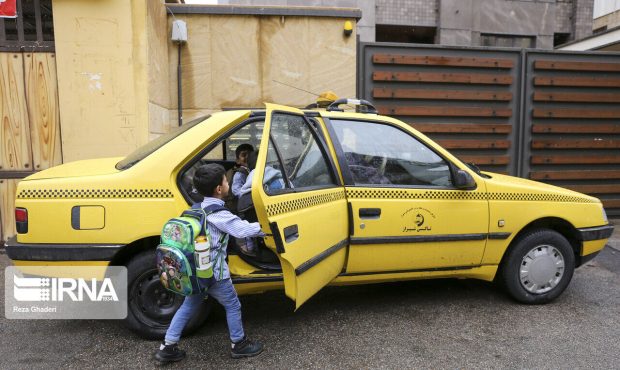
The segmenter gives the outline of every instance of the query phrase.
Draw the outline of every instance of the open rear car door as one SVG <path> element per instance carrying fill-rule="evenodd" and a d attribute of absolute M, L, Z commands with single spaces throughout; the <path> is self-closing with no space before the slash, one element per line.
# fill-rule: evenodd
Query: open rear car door
<path fill-rule="evenodd" d="M 332 280 L 343 270 L 348 246 L 348 221 L 347 206 L 344 188 L 340 182 L 317 124 L 309 119 L 298 109 L 271 104 L 267 104 L 266 121 L 252 182 L 252 197 L 260 223 L 264 226 L 268 224 L 272 234 L 265 239 L 267 246 L 277 254 L 281 262 L 286 295 L 296 302 L 296 309 Z"/>

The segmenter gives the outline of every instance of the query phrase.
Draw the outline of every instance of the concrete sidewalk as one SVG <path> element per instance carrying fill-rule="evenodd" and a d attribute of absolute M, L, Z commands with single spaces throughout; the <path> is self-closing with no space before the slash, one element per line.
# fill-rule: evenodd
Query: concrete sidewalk
<path fill-rule="evenodd" d="M 620 252 L 620 218 L 615 218 L 613 219 L 609 219 L 610 224 L 614 225 L 615 229 L 613 234 L 609 240 L 607 244 L 608 247 L 610 247 L 615 250 Z"/>

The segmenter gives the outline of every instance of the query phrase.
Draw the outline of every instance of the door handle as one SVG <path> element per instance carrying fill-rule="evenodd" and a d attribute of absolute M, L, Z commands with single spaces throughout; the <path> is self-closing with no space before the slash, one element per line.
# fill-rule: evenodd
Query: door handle
<path fill-rule="evenodd" d="M 360 208 L 359 211 L 359 217 L 362 219 L 379 219 L 381 214 L 381 209 L 379 208 Z"/>
<path fill-rule="evenodd" d="M 296 224 L 294 225 L 288 226 L 283 229 L 284 235 L 284 236 L 286 243 L 290 243 L 298 239 L 299 235 L 298 229 L 298 225 Z"/>

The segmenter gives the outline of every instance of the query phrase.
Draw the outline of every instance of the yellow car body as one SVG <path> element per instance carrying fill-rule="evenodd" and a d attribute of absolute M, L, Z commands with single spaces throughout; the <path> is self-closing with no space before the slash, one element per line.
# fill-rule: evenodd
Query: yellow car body
<path fill-rule="evenodd" d="M 321 178 L 321 186 L 293 187 L 271 194 L 258 180 L 252 183 L 252 198 L 261 227 L 266 234 L 263 245 L 276 255 L 281 271 L 267 270 L 232 252 L 228 261 L 233 281 L 240 295 L 281 288 L 299 306 L 326 285 L 341 285 L 435 278 L 473 278 L 493 282 L 513 245 L 534 230 L 551 230 L 566 239 L 572 248 L 575 268 L 594 256 L 604 247 L 612 231 L 600 201 L 593 197 L 558 187 L 504 175 L 480 172 L 470 167 L 409 125 L 392 118 L 371 113 L 355 113 L 332 110 L 304 110 L 269 104 L 266 111 L 239 110 L 216 113 L 196 124 L 147 155 L 140 153 L 138 162 L 119 168 L 120 158 L 86 160 L 65 164 L 31 175 L 18 184 L 15 207 L 27 211 L 27 224 L 18 224 L 18 238 L 8 243 L 7 252 L 16 265 L 127 265 L 134 256 L 156 248 L 163 224 L 189 207 L 192 201 L 181 183 L 191 163 L 223 160 L 212 153 L 249 122 L 258 122 L 258 155 L 255 178 L 262 179 L 278 145 L 292 152 L 298 143 L 282 144 L 280 135 L 297 135 L 292 122 L 311 133 L 314 143 L 299 150 L 305 156 L 311 152 L 321 154 L 332 174 Z M 335 128 L 341 127 L 339 133 L 357 134 L 356 124 L 369 133 L 384 129 L 403 143 L 413 140 L 426 155 L 440 160 L 442 165 L 431 170 L 447 174 L 435 180 L 439 185 L 360 184 L 350 178 L 369 172 L 376 177 L 384 177 L 393 169 L 397 178 L 408 182 L 407 166 L 423 172 L 426 165 L 407 159 L 413 156 L 404 152 L 396 161 L 393 154 L 369 158 L 370 165 L 351 165 Z M 542 258 L 540 264 L 553 260 Z M 360 151 L 373 147 L 366 144 Z M 364 161 L 371 156 L 359 155 Z M 300 171 L 299 164 L 291 173 Z M 566 255 L 561 263 L 569 263 Z M 146 153 L 153 148 L 141 148 Z"/>

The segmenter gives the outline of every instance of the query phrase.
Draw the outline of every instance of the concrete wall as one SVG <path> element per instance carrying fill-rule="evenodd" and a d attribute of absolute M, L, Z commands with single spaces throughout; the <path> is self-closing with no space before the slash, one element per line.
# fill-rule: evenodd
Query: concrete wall
<path fill-rule="evenodd" d="M 170 42 L 172 17 L 168 16 L 165 6 L 161 0 L 102 0 L 96 1 L 54 0 L 54 12 L 59 100 L 63 162 L 100 157 L 123 156 L 177 125 L 177 46 Z M 273 16 L 251 15 L 177 14 L 175 19 L 185 19 L 188 24 L 189 42 L 182 47 L 183 89 L 183 108 L 186 121 L 196 116 L 225 108 L 248 107 L 262 107 L 264 100 L 301 107 L 315 101 L 315 96 L 276 82 L 280 81 L 317 94 L 331 89 L 341 96 L 354 97 L 356 89 L 356 33 L 348 37 L 343 35 L 344 22 L 349 20 L 355 23 L 356 19 L 325 16 Z"/>
<path fill-rule="evenodd" d="M 55 0 L 53 9 L 60 111 L 62 130 L 63 162 L 87 158 L 125 155 L 148 141 L 148 104 L 146 9 L 146 0 L 103 0 L 99 1 Z"/>
<path fill-rule="evenodd" d="M 531 36 L 536 37 L 536 48 L 549 49 L 553 47 L 553 36 L 555 28 L 556 6 L 554 1 L 516 1 L 494 0 L 440 0 L 439 18 L 439 44 L 464 46 L 473 45 L 480 45 L 480 34 L 487 34 Z"/>
<path fill-rule="evenodd" d="M 620 10 L 607 14 L 601 17 L 594 19 L 593 24 L 593 30 L 595 30 L 605 26 L 609 29 L 620 26 Z"/>
<path fill-rule="evenodd" d="M 362 10 L 362 17 L 357 23 L 357 33 L 362 42 L 375 42 L 375 24 L 382 24 L 376 21 L 376 0 L 218 0 L 218 4 L 245 5 L 250 5 L 257 6 L 261 5 L 270 6 L 287 6 L 291 7 L 295 6 L 314 7 L 329 7 L 352 8 L 357 8 Z M 402 1 L 407 2 L 407 0 Z"/>

